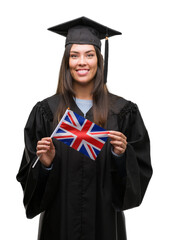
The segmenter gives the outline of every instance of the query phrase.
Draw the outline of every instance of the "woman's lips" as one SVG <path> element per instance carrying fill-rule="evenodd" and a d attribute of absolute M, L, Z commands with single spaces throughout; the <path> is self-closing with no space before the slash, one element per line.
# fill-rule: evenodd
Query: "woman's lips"
<path fill-rule="evenodd" d="M 76 71 L 79 76 L 86 76 L 88 74 L 89 70 L 90 69 L 80 69 L 76 70 Z"/>

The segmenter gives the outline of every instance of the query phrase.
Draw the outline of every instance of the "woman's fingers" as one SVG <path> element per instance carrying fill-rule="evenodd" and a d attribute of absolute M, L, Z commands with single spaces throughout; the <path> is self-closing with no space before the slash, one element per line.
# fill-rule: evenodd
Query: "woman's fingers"
<path fill-rule="evenodd" d="M 122 133 L 118 131 L 109 131 L 109 136 L 115 138 L 119 139 L 123 139 L 127 140 L 127 137 Z"/>
<path fill-rule="evenodd" d="M 109 135 L 108 135 L 111 139 L 110 143 L 111 143 L 114 149 L 114 152 L 117 154 L 123 154 L 125 152 L 127 145 L 127 140 L 126 136 L 122 133 L 117 131 L 109 131 Z"/>
<path fill-rule="evenodd" d="M 52 142 L 52 139 L 50 138 L 42 138 L 42 139 L 38 141 L 38 145 L 48 144 L 49 146 Z"/>
<path fill-rule="evenodd" d="M 38 140 L 37 147 L 37 154 L 38 156 L 42 154 L 48 152 L 46 151 L 50 150 L 50 141 L 45 140 L 47 139 L 43 139 L 39 141 Z"/>
<path fill-rule="evenodd" d="M 48 142 L 43 141 L 39 141 L 37 145 L 37 150 L 45 149 L 49 149 L 50 147 L 50 143 Z"/>
<path fill-rule="evenodd" d="M 40 161 L 46 166 L 49 166 L 53 160 L 55 153 L 55 148 L 53 144 L 52 139 L 48 137 L 44 138 L 42 138 L 42 139 L 38 141 L 37 146 L 37 150 L 36 155 L 40 157 Z"/>
<path fill-rule="evenodd" d="M 53 143 L 51 138 L 45 138 L 41 139 L 39 142 L 38 140 L 37 146 L 37 150 L 41 149 L 45 148 L 44 149 L 52 147 L 54 147 Z"/>
<path fill-rule="evenodd" d="M 125 140 L 125 142 L 121 141 L 115 141 L 117 140 L 113 141 L 110 141 L 111 144 L 121 148 L 125 149 L 125 148 L 127 144 Z"/>

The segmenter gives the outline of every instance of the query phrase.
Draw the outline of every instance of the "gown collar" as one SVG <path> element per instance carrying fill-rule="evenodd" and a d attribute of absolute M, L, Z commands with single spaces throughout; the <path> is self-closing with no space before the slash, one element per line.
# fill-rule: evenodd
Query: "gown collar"
<path fill-rule="evenodd" d="M 77 105 L 76 103 L 72 98 L 72 100 L 69 107 L 71 108 L 69 109 L 76 113 L 90 120 L 91 122 L 93 119 L 93 106 L 89 109 L 85 116 L 84 115 L 84 114 Z"/>

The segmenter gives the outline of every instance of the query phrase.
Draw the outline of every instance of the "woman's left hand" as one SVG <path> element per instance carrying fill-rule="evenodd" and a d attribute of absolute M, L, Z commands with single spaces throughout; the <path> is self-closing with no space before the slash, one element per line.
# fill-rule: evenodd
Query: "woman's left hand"
<path fill-rule="evenodd" d="M 111 139 L 110 143 L 112 144 L 114 153 L 117 153 L 115 154 L 119 155 L 123 154 L 126 150 L 127 144 L 127 140 L 126 136 L 122 133 L 117 131 L 109 131 L 109 134 L 108 135 Z"/>

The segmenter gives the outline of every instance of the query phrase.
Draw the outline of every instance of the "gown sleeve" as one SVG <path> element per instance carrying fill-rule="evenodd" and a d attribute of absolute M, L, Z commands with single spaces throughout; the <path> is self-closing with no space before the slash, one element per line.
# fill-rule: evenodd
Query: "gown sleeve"
<path fill-rule="evenodd" d="M 125 164 L 125 174 L 123 173 L 122 185 L 121 186 L 123 189 L 122 199 L 120 209 L 124 210 L 139 206 L 142 201 L 152 174 L 152 170 L 150 156 L 150 143 L 148 133 L 145 126 L 139 110 L 136 104 L 129 102 L 122 110 L 119 115 L 119 128 L 122 133 L 127 137 L 127 143 L 128 141 L 127 148 L 125 154 L 125 161 L 122 162 Z"/>
<path fill-rule="evenodd" d="M 45 112 L 41 102 L 36 104 L 31 112 L 25 127 L 24 132 L 25 143 L 25 147 L 19 171 L 17 175 L 17 179 L 21 184 L 24 194 L 23 202 L 26 210 L 26 214 L 28 218 L 32 218 L 44 210 L 44 200 L 45 192 L 49 176 L 51 171 L 45 170 L 41 165 L 40 160 L 33 169 L 32 167 L 37 158 L 36 151 L 37 141 L 44 137 L 50 136 L 50 118 L 49 114 Z"/>

